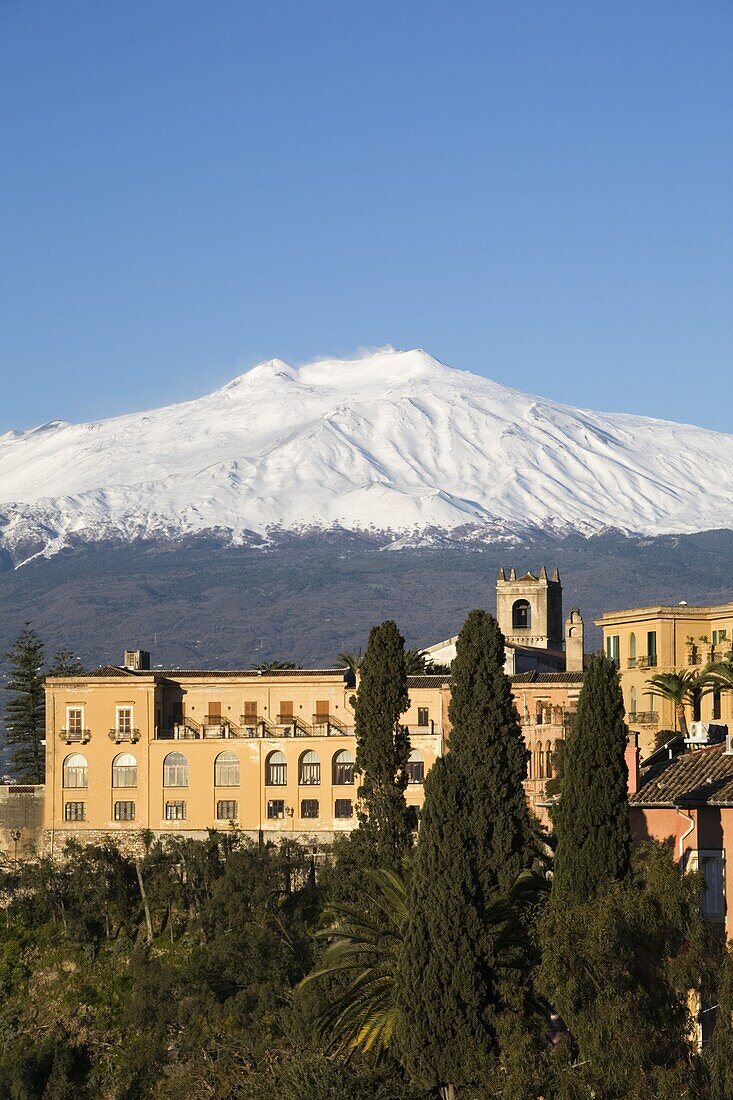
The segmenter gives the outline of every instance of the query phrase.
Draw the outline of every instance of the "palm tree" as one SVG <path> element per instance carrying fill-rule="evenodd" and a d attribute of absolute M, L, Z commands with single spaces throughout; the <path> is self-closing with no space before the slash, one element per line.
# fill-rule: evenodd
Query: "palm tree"
<path fill-rule="evenodd" d="M 429 662 L 428 656 L 426 651 L 416 648 L 405 650 L 405 661 L 406 671 L 408 675 L 417 675 L 424 674 L 427 670 Z"/>
<path fill-rule="evenodd" d="M 355 677 L 360 670 L 364 659 L 364 655 L 361 649 L 357 651 L 343 651 L 339 653 L 337 661 L 337 667 L 342 668 L 349 669 Z"/>
<path fill-rule="evenodd" d="M 700 678 L 700 683 L 710 689 L 733 690 L 733 656 L 712 664 L 707 667 Z"/>
<path fill-rule="evenodd" d="M 253 669 L 264 672 L 270 672 L 274 671 L 299 669 L 303 666 L 290 661 L 281 661 L 275 659 L 251 665 Z"/>
<path fill-rule="evenodd" d="M 319 968 L 302 980 L 299 989 L 318 979 L 348 978 L 347 986 L 319 1016 L 318 1025 L 321 1035 L 329 1037 L 333 1051 L 347 1057 L 357 1051 L 374 1052 L 379 1058 L 388 1050 L 393 1038 L 396 1016 L 395 983 L 398 957 L 407 916 L 406 890 L 404 878 L 393 871 L 377 870 L 368 873 L 368 878 L 376 889 L 372 906 L 335 904 L 326 911 L 332 925 L 316 934 L 318 938 L 329 941 Z"/>
<path fill-rule="evenodd" d="M 374 1054 L 378 1059 L 384 1056 L 392 1044 L 397 1017 L 396 978 L 408 915 L 406 882 L 401 874 L 387 870 L 367 871 L 368 880 L 378 889 L 369 896 L 371 904 L 330 906 L 326 913 L 332 924 L 315 935 L 328 942 L 320 967 L 302 980 L 298 989 L 320 979 L 348 978 L 348 985 L 318 1017 L 317 1024 L 321 1037 L 329 1039 L 334 1053 L 348 1057 L 357 1052 Z M 523 970 L 527 978 L 539 962 L 533 928 L 549 896 L 550 884 L 541 865 L 536 871 L 522 871 L 507 897 L 499 897 L 487 910 L 487 923 L 495 927 L 496 969 L 516 973 Z M 531 981 L 526 981 L 525 1007 L 549 1019 L 549 1006 L 534 994 Z"/>
<path fill-rule="evenodd" d="M 657 673 L 646 681 L 655 693 L 673 703 L 680 733 L 686 737 L 688 733 L 688 728 L 685 710 L 685 705 L 694 701 L 699 694 L 702 686 L 700 677 L 695 670 L 682 670 L 681 672 Z"/>

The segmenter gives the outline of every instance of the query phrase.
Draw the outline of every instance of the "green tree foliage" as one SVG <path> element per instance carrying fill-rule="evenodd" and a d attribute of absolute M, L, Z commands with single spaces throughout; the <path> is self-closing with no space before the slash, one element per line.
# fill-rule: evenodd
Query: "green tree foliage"
<path fill-rule="evenodd" d="M 393 621 L 387 621 L 371 630 L 361 669 L 361 676 L 355 700 L 356 771 L 360 774 L 359 801 L 359 843 L 364 842 L 372 855 L 374 867 L 397 868 L 410 845 L 411 837 L 410 822 L 404 794 L 407 783 L 406 767 L 410 752 L 409 733 L 399 720 L 409 706 L 403 637 Z"/>
<path fill-rule="evenodd" d="M 9 674 L 5 690 L 11 695 L 5 706 L 5 742 L 14 747 L 12 758 L 13 771 L 19 780 L 36 784 L 43 783 L 45 775 L 45 754 L 42 742 L 45 737 L 45 703 L 43 667 L 44 659 L 44 646 L 38 634 L 31 627 L 26 627 L 17 640 L 13 648 L 4 655 L 9 663 Z"/>
<path fill-rule="evenodd" d="M 369 872 L 371 904 L 350 905 L 334 903 L 324 913 L 329 925 L 317 934 L 328 943 L 320 964 L 300 985 L 301 991 L 312 983 L 328 979 L 346 978 L 346 983 L 318 1017 L 319 1032 L 335 1052 L 350 1055 L 355 1051 L 383 1055 L 392 1046 L 396 1017 L 395 985 L 398 955 L 408 914 L 404 877 L 393 871 L 380 870 Z"/>
<path fill-rule="evenodd" d="M 398 1041 L 409 1074 L 422 1087 L 474 1085 L 490 1073 L 498 1051 L 500 1030 L 508 1036 L 518 1019 L 528 1034 L 531 994 L 525 961 L 530 951 L 518 949 L 510 967 L 502 970 L 504 922 L 496 913 L 504 914 L 511 891 L 521 873 L 531 866 L 536 855 L 531 822 L 522 785 L 528 760 L 509 683 L 504 673 L 504 639 L 494 619 L 483 611 L 472 611 L 460 633 L 452 673 L 450 751 L 433 766 L 425 781 L 425 800 L 410 886 L 409 915 L 399 969 Z"/>
<path fill-rule="evenodd" d="M 630 873 L 623 880 L 602 879 L 592 894 L 573 903 L 551 904 L 541 922 L 542 961 L 538 985 L 554 1005 L 569 1031 L 569 1058 L 559 1057 L 553 1067 L 557 1097 L 602 1097 L 606 1100 L 671 1100 L 680 1096 L 690 1100 L 701 1095 L 699 1070 L 690 1045 L 693 1028 L 689 1004 L 690 991 L 698 988 L 706 968 L 707 934 L 699 910 L 699 879 L 695 876 L 681 874 L 667 848 L 656 843 L 637 850 Z"/>
<path fill-rule="evenodd" d="M 658 673 L 649 678 L 646 682 L 652 692 L 672 702 L 675 709 L 676 722 L 682 735 L 686 737 L 688 733 L 688 727 L 685 706 L 692 703 L 698 697 L 704 682 L 695 669 L 687 669 L 679 672 Z"/>
<path fill-rule="evenodd" d="M 51 665 L 46 672 L 46 676 L 60 677 L 80 675 L 85 672 L 82 662 L 71 649 L 65 648 L 55 654 Z"/>
<path fill-rule="evenodd" d="M 590 658 L 578 704 L 577 714 L 564 751 L 562 797 L 553 814 L 558 839 L 553 884 L 553 898 L 569 903 L 590 898 L 601 883 L 622 878 L 628 870 L 631 840 L 628 812 L 628 775 L 625 757 L 627 730 L 624 721 L 624 708 L 617 670 L 613 662 L 603 656 L 595 655 Z"/>
<path fill-rule="evenodd" d="M 733 959 L 730 943 L 722 954 L 718 968 L 717 999 L 713 1005 L 702 1010 L 715 1013 L 715 1021 L 713 1033 L 709 1042 L 703 1049 L 703 1061 L 709 1100 L 729 1100 L 733 1095 Z"/>

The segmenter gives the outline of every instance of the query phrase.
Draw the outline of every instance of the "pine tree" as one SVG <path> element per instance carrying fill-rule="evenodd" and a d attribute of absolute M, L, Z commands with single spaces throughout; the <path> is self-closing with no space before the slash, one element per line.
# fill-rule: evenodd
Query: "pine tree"
<path fill-rule="evenodd" d="M 394 621 L 387 621 L 371 630 L 361 669 L 361 677 L 355 701 L 356 770 L 361 775 L 358 841 L 367 846 L 375 867 L 389 868 L 398 866 L 411 841 L 410 823 L 404 793 L 407 783 L 406 767 L 410 752 L 409 733 L 399 720 L 409 705 L 405 660 L 404 641 Z"/>
<path fill-rule="evenodd" d="M 38 634 L 28 626 L 21 634 L 12 650 L 5 655 L 11 666 L 6 688 L 11 695 L 5 707 L 5 742 L 15 747 L 12 757 L 12 764 L 16 777 L 22 781 L 38 784 L 44 783 L 45 771 L 45 755 L 43 743 L 45 736 L 45 707 L 44 678 L 42 670 L 44 659 L 44 646 Z"/>
<path fill-rule="evenodd" d="M 624 707 L 618 673 L 614 662 L 602 655 L 594 655 L 589 662 L 579 700 L 576 718 L 565 748 L 562 796 L 553 816 L 558 839 L 553 882 L 553 903 L 561 900 L 567 904 L 584 901 L 593 895 L 601 883 L 622 879 L 629 869 L 631 840 L 628 810 L 628 775 L 625 757 L 627 730 L 624 721 Z"/>
<path fill-rule="evenodd" d="M 46 673 L 46 677 L 62 677 L 79 675 L 83 674 L 84 670 L 81 659 L 77 657 L 71 649 L 65 648 L 55 654 L 53 658 L 53 663 Z"/>
<path fill-rule="evenodd" d="M 398 980 L 398 1041 L 405 1065 L 414 1081 L 425 1088 L 441 1087 L 446 1096 L 457 1086 L 474 1084 L 487 1076 L 498 1046 L 497 1030 L 512 1031 L 510 1018 L 522 1014 L 522 982 L 529 984 L 523 972 L 521 944 L 510 952 L 511 965 L 506 967 L 507 934 L 516 935 L 517 928 L 505 922 L 506 902 L 521 872 L 532 865 L 535 848 L 523 783 L 528 758 L 508 678 L 504 672 L 504 639 L 494 619 L 483 611 L 471 611 L 458 638 L 456 657 L 452 665 L 451 731 L 448 753 L 433 765 L 425 781 L 425 800 L 410 886 L 409 914 Z"/>

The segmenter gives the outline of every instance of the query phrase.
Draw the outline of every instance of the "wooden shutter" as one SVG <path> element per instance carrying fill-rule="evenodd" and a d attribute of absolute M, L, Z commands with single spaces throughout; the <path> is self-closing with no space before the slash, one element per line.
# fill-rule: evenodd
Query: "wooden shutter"
<path fill-rule="evenodd" d="M 327 700 L 316 701 L 316 707 L 315 709 L 316 717 L 322 719 L 327 720 L 329 716 L 329 701 Z"/>

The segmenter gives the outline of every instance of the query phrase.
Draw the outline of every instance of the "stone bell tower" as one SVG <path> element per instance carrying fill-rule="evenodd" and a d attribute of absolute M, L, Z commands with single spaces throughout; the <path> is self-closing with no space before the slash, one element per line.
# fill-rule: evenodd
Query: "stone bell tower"
<path fill-rule="evenodd" d="M 513 567 L 507 579 L 503 566 L 499 571 L 496 589 L 497 609 L 497 621 L 508 643 L 562 652 L 563 645 L 562 587 L 558 569 L 554 569 L 551 579 L 548 579 L 546 568 L 542 566 L 538 576 L 528 573 L 518 578 Z"/>

